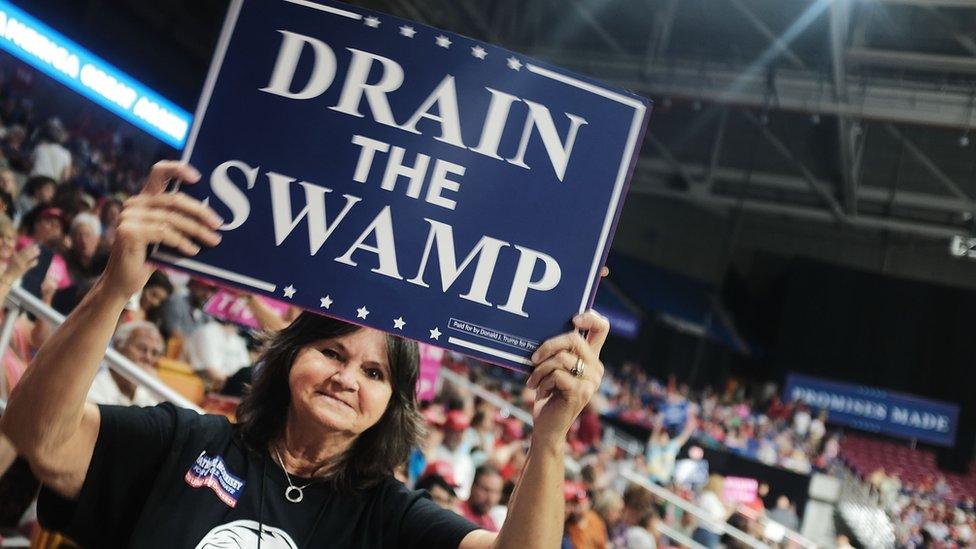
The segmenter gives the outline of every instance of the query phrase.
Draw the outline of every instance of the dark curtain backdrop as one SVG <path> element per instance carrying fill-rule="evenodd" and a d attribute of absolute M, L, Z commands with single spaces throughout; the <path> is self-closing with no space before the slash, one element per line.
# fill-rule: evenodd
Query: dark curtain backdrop
<path fill-rule="evenodd" d="M 896 390 L 955 403 L 961 406 L 955 449 L 939 449 L 940 465 L 960 471 L 973 455 L 974 435 L 976 431 L 976 370 L 974 366 L 976 293 L 967 290 L 898 279 L 805 260 L 794 260 L 789 267 L 783 295 L 779 335 L 771 349 L 770 363 L 777 366 L 781 378 L 792 371 Z"/>

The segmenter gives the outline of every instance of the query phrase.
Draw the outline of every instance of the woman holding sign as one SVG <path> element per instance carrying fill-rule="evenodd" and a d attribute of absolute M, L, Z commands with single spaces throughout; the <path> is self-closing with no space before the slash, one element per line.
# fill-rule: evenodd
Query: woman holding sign
<path fill-rule="evenodd" d="M 196 182 L 201 176 L 187 165 L 164 162 L 154 167 L 144 191 L 126 204 L 107 268 L 102 278 L 40 351 L 10 400 L 1 426 L 44 483 L 38 511 L 43 525 L 64 532 L 86 547 L 221 547 L 402 546 L 413 547 L 559 547 L 563 528 L 564 439 L 569 427 L 599 385 L 604 370 L 598 355 L 608 332 L 608 322 L 591 311 L 573 318 L 575 327 L 590 334 L 584 339 L 576 330 L 546 341 L 532 357 L 536 367 L 526 383 L 539 391 L 530 455 L 511 501 L 505 525 L 497 535 L 480 529 L 392 479 L 393 468 L 405 461 L 422 428 L 413 393 L 419 370 L 416 344 L 378 331 L 306 313 L 271 339 L 252 391 L 241 404 L 238 424 L 165 404 L 152 408 L 98 407 L 85 403 L 85 397 L 118 318 L 128 298 L 144 285 L 153 268 L 146 264 L 146 249 L 160 242 L 190 255 L 221 240 L 215 229 L 223 223 L 210 208 L 182 194 L 162 193 L 168 179 Z"/>

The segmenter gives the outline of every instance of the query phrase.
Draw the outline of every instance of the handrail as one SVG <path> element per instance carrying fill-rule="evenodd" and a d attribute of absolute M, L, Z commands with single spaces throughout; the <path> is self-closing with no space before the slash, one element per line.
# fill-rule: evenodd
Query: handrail
<path fill-rule="evenodd" d="M 496 394 L 474 383 L 462 376 L 446 368 L 442 367 L 439 371 L 439 376 L 454 384 L 461 386 L 528 425 L 532 425 L 533 419 L 532 414 L 507 401 Z"/>
<path fill-rule="evenodd" d="M 686 547 L 693 549 L 709 549 L 678 530 L 662 522 L 660 522 L 655 526 L 658 531 L 672 540 Z"/>
<path fill-rule="evenodd" d="M 483 387 L 474 383 L 452 371 L 443 367 L 439 371 L 439 376 L 456 385 L 463 387 L 483 399 L 489 402 L 517 419 L 530 426 L 533 426 L 533 419 L 531 414 L 507 401 Z M 582 467 L 574 460 L 570 456 L 566 456 L 564 461 L 567 469 L 574 473 L 579 473 Z"/>
<path fill-rule="evenodd" d="M 747 507 L 740 506 L 736 508 L 735 513 L 741 515 L 747 519 L 756 523 L 765 528 L 771 523 L 775 524 L 782 529 L 783 534 L 783 538 L 787 539 L 806 549 L 815 549 L 818 547 L 816 543 L 794 530 L 778 522 L 758 513 Z"/>
<path fill-rule="evenodd" d="M 439 376 L 450 382 L 463 387 L 530 426 L 534 423 L 531 414 L 498 396 L 494 393 L 470 381 L 464 377 L 442 366 L 439 372 Z M 653 484 L 643 478 L 626 471 L 622 471 L 621 476 L 648 489 L 653 493 L 692 514 L 701 518 L 709 518 L 708 513 L 699 507 L 686 501 L 662 487 Z M 727 524 L 723 524 L 725 531 L 731 536 L 756 549 L 765 549 L 769 547 L 749 535 Z M 566 461 L 567 467 L 579 471 L 580 467 L 577 463 L 567 456 Z"/>
<path fill-rule="evenodd" d="M 202 413 L 199 407 L 172 389 L 156 377 L 148 373 L 115 350 L 110 347 L 106 349 L 105 360 L 109 367 L 133 383 L 144 387 L 159 399 L 171 402 L 176 405 Z M 19 286 L 12 286 L 8 294 L 7 299 L 14 307 L 23 308 L 39 318 L 59 327 L 63 322 L 65 317 L 51 308 L 35 296 Z"/>
<path fill-rule="evenodd" d="M 6 308 L 6 315 L 3 322 L 2 329 L 0 329 L 0 356 L 3 356 L 3 352 L 7 347 L 11 338 L 17 317 L 19 314 L 19 308 L 12 305 Z M 10 389 L 7 384 L 8 380 L 5 371 L 0 370 L 0 397 L 5 398 L 9 396 Z"/>
<path fill-rule="evenodd" d="M 655 495 L 669 502 L 685 511 L 698 517 L 713 520 L 707 511 L 660 486 L 651 482 L 645 478 L 635 474 L 631 471 L 623 470 L 619 474 L 628 480 L 645 488 Z M 739 529 L 727 523 L 722 523 L 723 532 L 749 546 L 758 549 L 766 549 L 770 547 Z"/>

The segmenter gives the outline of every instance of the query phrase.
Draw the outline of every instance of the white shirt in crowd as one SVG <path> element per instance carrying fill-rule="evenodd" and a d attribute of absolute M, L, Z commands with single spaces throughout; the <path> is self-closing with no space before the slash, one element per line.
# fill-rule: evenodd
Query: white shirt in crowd
<path fill-rule="evenodd" d="M 251 363 L 245 340 L 237 334 L 235 329 L 225 326 L 217 321 L 211 320 L 196 329 L 187 339 L 184 346 L 186 357 L 194 370 L 199 371 L 209 368 L 213 368 L 226 377 L 234 375 L 237 371 Z"/>
<path fill-rule="evenodd" d="M 50 177 L 59 182 L 62 182 L 67 169 L 71 166 L 72 160 L 71 153 L 64 147 L 57 143 L 44 142 L 36 146 L 33 155 L 33 167 L 30 176 L 45 176 Z"/>
<path fill-rule="evenodd" d="M 716 494 L 707 490 L 701 493 L 698 500 L 698 505 L 704 509 L 708 515 L 707 519 L 703 517 L 700 523 L 701 527 L 713 533 L 721 534 L 724 530 L 724 523 L 726 519 L 727 512 L 722 502 Z"/>
<path fill-rule="evenodd" d="M 626 549 L 656 549 L 656 543 L 654 538 L 649 531 L 642 527 L 638 526 L 630 526 L 625 532 L 625 545 Z"/>
<path fill-rule="evenodd" d="M 456 493 L 460 500 L 465 501 L 468 499 L 473 482 L 475 470 L 474 463 L 470 453 L 470 449 L 466 444 L 461 444 L 453 451 L 441 444 L 435 451 L 433 461 L 445 461 L 451 464 L 453 476 L 458 485 Z"/>
<path fill-rule="evenodd" d="M 122 393 L 107 367 L 102 365 L 96 375 L 87 397 L 88 401 L 96 404 L 130 406 L 155 406 L 159 402 L 146 389 L 137 385 L 132 400 Z"/>
<path fill-rule="evenodd" d="M 825 436 L 826 432 L 826 427 L 823 421 L 818 417 L 812 420 L 809 428 L 810 438 L 815 441 L 819 441 Z"/>
<path fill-rule="evenodd" d="M 805 438 L 808 432 L 812 419 L 811 414 L 805 410 L 798 410 L 795 414 L 793 419 L 794 429 L 797 435 L 803 438 Z"/>

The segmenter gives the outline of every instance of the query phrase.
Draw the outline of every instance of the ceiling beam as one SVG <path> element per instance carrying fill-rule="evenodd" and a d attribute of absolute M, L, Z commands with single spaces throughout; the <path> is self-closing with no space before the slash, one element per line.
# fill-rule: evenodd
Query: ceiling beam
<path fill-rule="evenodd" d="M 831 69 L 834 99 L 840 103 L 848 103 L 847 82 L 847 71 L 844 54 L 850 30 L 850 15 L 851 9 L 850 0 L 834 0 L 830 7 L 829 28 L 829 39 L 831 59 Z M 837 127 L 838 141 L 838 158 L 841 176 L 839 184 L 844 208 L 847 215 L 857 215 L 857 188 L 859 183 L 855 157 L 860 129 L 856 122 L 846 115 L 839 115 Z"/>
<path fill-rule="evenodd" d="M 790 148 L 781 140 L 761 121 L 748 111 L 741 111 L 742 115 L 754 126 L 759 130 L 763 136 L 783 158 L 787 160 L 795 166 L 814 193 L 822 202 L 827 209 L 840 221 L 845 220 L 845 215 L 837 201 L 831 193 L 816 185 L 816 179 L 807 167 L 798 159 Z"/>
<path fill-rule="evenodd" d="M 976 8 L 976 1 L 972 0 L 875 0 L 883 4 L 916 6 L 923 7 L 938 7 L 961 8 Z"/>
<path fill-rule="evenodd" d="M 821 74 L 811 71 L 798 71 L 780 68 L 776 74 L 777 101 L 770 105 L 771 109 L 903 123 L 963 129 L 976 128 L 976 109 L 971 108 L 970 90 L 942 83 L 930 86 L 879 77 L 864 78 L 847 74 L 847 102 L 833 98 L 830 85 Z M 531 55 L 647 95 L 653 99 L 668 97 L 748 107 L 766 108 L 768 104 L 767 74 L 746 74 L 725 64 L 688 62 L 677 59 L 648 66 L 641 60 L 620 56 L 603 56 L 563 50 L 535 50 Z"/>
<path fill-rule="evenodd" d="M 635 175 L 629 192 L 641 195 L 659 196 L 710 207 L 739 208 L 751 212 L 789 217 L 799 219 L 834 224 L 839 224 L 837 217 L 829 211 L 815 207 L 784 204 L 753 199 L 747 199 L 710 194 L 696 195 L 668 188 L 653 182 L 648 184 L 646 177 Z M 950 238 L 964 232 L 962 229 L 950 226 L 863 215 L 845 221 L 846 225 L 861 229 L 890 231 L 941 240 Z"/>
<path fill-rule="evenodd" d="M 976 74 L 976 57 L 970 56 L 958 56 L 866 48 L 852 48 L 847 51 L 847 61 L 851 64 L 899 69 L 906 69 L 929 72 L 964 74 Z"/>
<path fill-rule="evenodd" d="M 713 170 L 709 165 L 680 162 L 676 165 L 692 180 L 703 178 L 710 170 L 715 182 L 724 182 L 737 193 L 740 185 L 748 179 L 749 188 L 760 193 L 770 193 L 807 194 L 813 197 L 808 181 L 802 177 L 787 174 L 750 170 L 725 166 L 716 166 Z M 941 194 L 918 192 L 895 189 L 894 193 L 883 187 L 860 186 L 857 191 L 859 204 L 885 206 L 890 203 L 893 207 L 942 214 L 957 215 L 960 219 L 973 212 L 971 202 L 966 200 Z M 676 174 L 675 165 L 662 159 L 641 157 L 637 164 L 637 173 L 653 174 L 657 177 Z M 820 179 L 815 179 L 815 184 L 828 193 L 832 187 L 830 182 Z"/>

